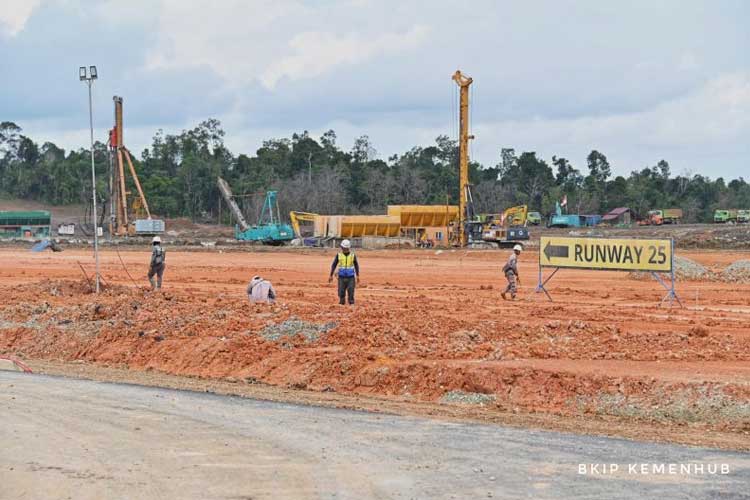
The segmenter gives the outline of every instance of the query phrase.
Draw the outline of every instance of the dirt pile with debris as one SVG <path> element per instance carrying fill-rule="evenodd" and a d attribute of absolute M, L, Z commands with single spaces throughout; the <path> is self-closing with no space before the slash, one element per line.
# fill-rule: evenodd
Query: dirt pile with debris
<path fill-rule="evenodd" d="M 685 257 L 675 255 L 674 260 L 674 271 L 675 279 L 681 281 L 691 281 L 711 279 L 711 274 L 709 269 L 701 264 Z M 629 272 L 629 276 L 633 279 L 645 280 L 651 278 L 651 274 L 647 272 L 637 271 Z"/>
<path fill-rule="evenodd" d="M 721 272 L 720 277 L 721 281 L 731 283 L 750 284 L 750 260 L 738 260 L 729 265 Z"/>

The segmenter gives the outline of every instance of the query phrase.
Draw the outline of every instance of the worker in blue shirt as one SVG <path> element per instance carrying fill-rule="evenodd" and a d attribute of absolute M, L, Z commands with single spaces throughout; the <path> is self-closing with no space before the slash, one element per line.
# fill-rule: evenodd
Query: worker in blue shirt
<path fill-rule="evenodd" d="M 351 250 L 351 242 L 346 239 L 341 242 L 341 251 L 335 257 L 332 263 L 328 282 L 331 283 L 337 266 L 338 266 L 338 288 L 339 304 L 345 305 L 345 298 L 348 298 L 348 304 L 353 306 L 354 302 L 355 282 L 359 284 L 359 266 L 356 255 Z"/>

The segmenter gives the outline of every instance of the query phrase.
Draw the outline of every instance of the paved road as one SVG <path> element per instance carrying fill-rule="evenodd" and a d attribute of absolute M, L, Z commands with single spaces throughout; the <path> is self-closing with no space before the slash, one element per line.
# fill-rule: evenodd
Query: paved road
<path fill-rule="evenodd" d="M 274 403 L 206 394 L 6 372 L 0 372 L 0 498 L 5 499 L 159 499 L 163 498 L 282 499 L 330 498 L 341 499 L 395 498 L 411 499 L 554 498 L 600 499 L 605 498 L 750 498 L 750 454 L 508 428 L 492 425 L 469 424 Z M 702 463 L 705 469 L 727 465 L 729 474 L 630 474 L 629 464 Z M 579 463 L 620 463 L 616 474 L 579 475 Z"/>

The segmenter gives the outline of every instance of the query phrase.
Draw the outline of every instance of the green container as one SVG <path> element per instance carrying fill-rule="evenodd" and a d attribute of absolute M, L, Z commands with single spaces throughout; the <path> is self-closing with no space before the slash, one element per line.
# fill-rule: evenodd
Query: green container
<path fill-rule="evenodd" d="M 0 211 L 0 237 L 7 238 L 45 238 L 50 236 L 51 215 L 50 211 Z"/>

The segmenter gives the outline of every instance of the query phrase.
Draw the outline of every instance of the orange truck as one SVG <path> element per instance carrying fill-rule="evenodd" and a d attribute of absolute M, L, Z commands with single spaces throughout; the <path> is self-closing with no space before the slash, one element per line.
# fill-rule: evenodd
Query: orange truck
<path fill-rule="evenodd" d="M 639 222 L 639 224 L 644 225 L 679 224 L 683 216 L 683 210 L 676 208 L 670 209 L 663 209 L 649 210 L 647 218 Z"/>

